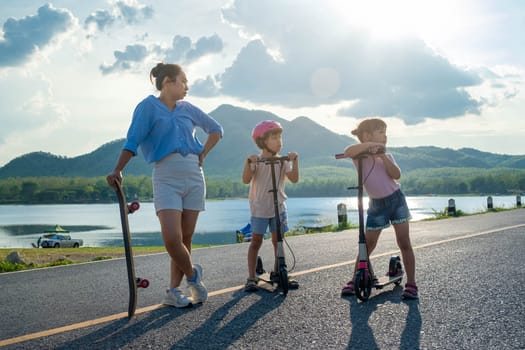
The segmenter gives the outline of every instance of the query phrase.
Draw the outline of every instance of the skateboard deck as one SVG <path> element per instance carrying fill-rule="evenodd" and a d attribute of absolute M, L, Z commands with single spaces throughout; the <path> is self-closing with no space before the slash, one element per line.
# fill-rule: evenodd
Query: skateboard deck
<path fill-rule="evenodd" d="M 128 215 L 138 209 L 140 206 L 137 201 L 128 205 L 126 201 L 126 197 L 122 187 L 119 181 L 115 181 L 116 187 L 116 192 L 119 204 L 121 222 L 125 252 L 129 292 L 128 318 L 132 318 L 136 310 L 137 298 L 137 287 L 147 288 L 150 282 L 146 279 L 137 278 L 135 274 L 130 232 L 129 226 Z"/>

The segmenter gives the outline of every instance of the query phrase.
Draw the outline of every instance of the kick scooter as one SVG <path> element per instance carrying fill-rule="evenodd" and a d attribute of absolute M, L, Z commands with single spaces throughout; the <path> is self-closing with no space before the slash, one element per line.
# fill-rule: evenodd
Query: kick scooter
<path fill-rule="evenodd" d="M 372 288 L 381 289 L 389 284 L 399 285 L 402 281 L 403 273 L 400 256 L 391 256 L 389 263 L 389 270 L 386 275 L 378 278 L 374 275 L 367 248 L 366 241 L 364 223 L 363 196 L 364 183 L 367 179 L 363 179 L 362 160 L 373 154 L 369 152 L 365 152 L 356 156 L 357 161 L 358 181 L 358 186 L 349 187 L 346 189 L 357 189 L 358 193 L 358 221 L 359 219 L 358 264 L 354 279 L 354 290 L 356 297 L 362 301 L 367 301 L 371 294 Z M 339 159 L 346 158 L 345 154 L 336 154 L 334 158 Z M 348 295 L 342 292 L 342 296 Z"/>
<path fill-rule="evenodd" d="M 272 184 L 272 189 L 268 191 L 273 193 L 273 198 L 275 214 L 276 226 L 277 252 L 274 265 L 274 270 L 269 274 L 264 274 L 264 269 L 262 264 L 262 260 L 258 256 L 256 272 L 257 272 L 259 281 L 271 285 L 270 291 L 274 291 L 273 285 L 280 287 L 285 296 L 288 292 L 290 287 L 289 283 L 287 266 L 286 264 L 283 243 L 283 235 L 279 210 L 278 193 L 275 170 L 275 164 L 280 163 L 283 167 L 283 162 L 290 159 L 286 156 L 279 157 L 259 158 L 256 162 L 264 163 L 271 166 Z"/>

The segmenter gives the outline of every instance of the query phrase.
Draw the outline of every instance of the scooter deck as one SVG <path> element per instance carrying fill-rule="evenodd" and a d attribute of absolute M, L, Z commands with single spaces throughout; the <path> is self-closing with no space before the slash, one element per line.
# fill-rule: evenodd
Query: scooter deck
<path fill-rule="evenodd" d="M 271 277 L 269 273 L 265 273 L 257 276 L 258 280 L 258 287 L 267 291 L 272 292 L 276 291 L 279 287 L 279 284 L 276 282 L 272 282 Z M 289 288 L 290 290 L 294 290 L 299 288 L 299 283 L 293 279 L 289 279 Z"/>
<path fill-rule="evenodd" d="M 258 286 L 259 288 L 272 293 L 276 291 L 279 285 L 272 283 L 270 273 L 264 273 L 262 274 L 257 276 L 258 280 Z"/>
<path fill-rule="evenodd" d="M 386 275 L 378 278 L 374 285 L 374 288 L 379 289 L 381 289 L 386 286 L 390 284 L 394 284 L 398 285 L 402 282 L 403 275 L 395 276 L 390 276 Z"/>

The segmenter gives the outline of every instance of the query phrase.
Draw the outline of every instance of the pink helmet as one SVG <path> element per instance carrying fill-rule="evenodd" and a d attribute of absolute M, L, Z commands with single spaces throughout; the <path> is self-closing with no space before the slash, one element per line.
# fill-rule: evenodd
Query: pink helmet
<path fill-rule="evenodd" d="M 275 130 L 277 129 L 282 131 L 283 129 L 280 123 L 275 121 L 270 120 L 266 120 L 257 124 L 253 130 L 252 131 L 252 137 L 255 143 L 258 144 L 257 140 L 260 138 L 264 138 L 265 134 L 270 131 Z"/>

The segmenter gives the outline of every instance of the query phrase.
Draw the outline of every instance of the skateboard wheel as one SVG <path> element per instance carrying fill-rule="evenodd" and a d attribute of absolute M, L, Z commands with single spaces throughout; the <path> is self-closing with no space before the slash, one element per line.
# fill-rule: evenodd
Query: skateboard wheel
<path fill-rule="evenodd" d="M 137 287 L 144 288 L 148 288 L 149 286 L 149 280 L 145 279 L 137 278 Z"/>
<path fill-rule="evenodd" d="M 128 207 L 129 213 L 133 213 L 133 212 L 138 210 L 140 207 L 140 203 L 136 201 L 133 202 L 128 205 Z"/>

